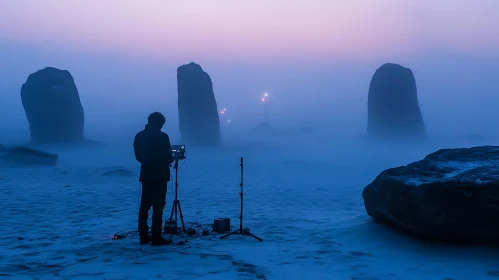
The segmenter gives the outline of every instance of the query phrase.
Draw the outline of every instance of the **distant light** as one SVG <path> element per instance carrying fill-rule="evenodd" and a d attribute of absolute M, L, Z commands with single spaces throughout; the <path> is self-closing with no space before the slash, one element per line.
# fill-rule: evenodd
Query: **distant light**
<path fill-rule="evenodd" d="M 223 110 L 219 112 L 222 114 L 225 114 L 225 111 Z"/>
<path fill-rule="evenodd" d="M 266 97 L 269 95 L 266 93 L 263 95 Z"/>
<path fill-rule="evenodd" d="M 262 98 L 261 101 L 264 102 L 267 100 L 264 98 Z"/>
<path fill-rule="evenodd" d="M 232 120 L 227 120 L 228 123 L 232 122 L 230 121 Z"/>
<path fill-rule="evenodd" d="M 224 107 L 223 111 L 227 111 L 226 107 L 225 109 Z"/>

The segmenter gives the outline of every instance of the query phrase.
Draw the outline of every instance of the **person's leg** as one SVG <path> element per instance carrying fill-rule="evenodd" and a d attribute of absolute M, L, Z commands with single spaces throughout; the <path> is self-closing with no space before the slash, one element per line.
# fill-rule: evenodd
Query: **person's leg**
<path fill-rule="evenodd" d="M 161 233 L 162 235 L 163 212 L 166 204 L 167 186 L 167 182 L 157 182 L 155 185 L 155 194 L 153 202 L 153 208 L 152 225 L 151 229 L 153 242 L 154 243 L 162 242 Z"/>
<path fill-rule="evenodd" d="M 150 209 L 153 204 L 154 192 L 154 188 L 153 190 L 154 185 L 149 182 L 142 182 L 142 192 L 139 210 L 138 221 L 138 229 L 140 237 L 140 244 L 148 243 L 149 239 L 148 233 L 149 229 L 147 224 L 148 220 L 148 213 Z"/>

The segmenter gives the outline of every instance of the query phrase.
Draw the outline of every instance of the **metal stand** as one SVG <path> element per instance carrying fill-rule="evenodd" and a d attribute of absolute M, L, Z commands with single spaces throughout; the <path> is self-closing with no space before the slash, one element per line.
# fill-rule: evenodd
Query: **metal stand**
<path fill-rule="evenodd" d="M 264 240 L 243 229 L 243 159 L 241 156 L 240 161 L 241 172 L 241 176 L 240 189 L 241 187 L 240 196 L 240 202 L 241 200 L 240 207 L 240 218 L 239 216 L 240 221 L 240 225 L 238 230 L 231 232 L 219 238 L 223 239 L 231 235 L 236 234 L 244 235 L 253 237 L 261 242 Z"/>
<path fill-rule="evenodd" d="M 265 105 L 264 112 L 264 122 L 268 122 L 268 117 L 267 104 L 267 100 L 265 100 L 265 102 L 264 107 Z"/>
<path fill-rule="evenodd" d="M 183 232 L 186 232 L 185 225 L 181 208 L 180 203 L 178 199 L 178 159 L 175 159 L 174 169 L 176 170 L 175 173 L 175 198 L 173 202 L 171 214 L 169 221 L 174 223 L 176 228 L 178 229 L 178 216 L 180 216 L 180 219 L 182 224 L 182 228 Z M 177 229 L 177 233 L 179 232 Z"/>

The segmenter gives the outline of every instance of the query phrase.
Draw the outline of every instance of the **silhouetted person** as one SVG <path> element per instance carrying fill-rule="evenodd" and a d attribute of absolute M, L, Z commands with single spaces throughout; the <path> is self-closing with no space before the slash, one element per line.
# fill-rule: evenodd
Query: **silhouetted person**
<path fill-rule="evenodd" d="M 138 228 L 140 236 L 140 244 L 145 244 L 151 241 L 152 245 L 159 245 L 168 244 L 169 242 L 162 238 L 162 223 L 163 211 L 166 204 L 167 184 L 170 179 L 170 165 L 174 160 L 172 153 L 170 140 L 168 135 L 161 130 L 165 122 L 165 118 L 160 112 L 154 112 L 148 118 L 148 123 L 143 131 L 136 134 L 134 141 L 134 150 L 137 161 L 141 163 L 140 177 L 139 180 L 142 184 L 142 193 L 138 219 Z M 148 233 L 149 229 L 147 223 L 148 213 L 152 205 L 153 209 L 152 222 L 151 230 L 152 234 L 152 239 L 150 239 Z"/>

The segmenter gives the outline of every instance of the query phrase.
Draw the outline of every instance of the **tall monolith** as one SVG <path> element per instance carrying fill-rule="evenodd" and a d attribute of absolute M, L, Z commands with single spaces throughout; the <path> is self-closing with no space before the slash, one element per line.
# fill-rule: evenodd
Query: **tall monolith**
<path fill-rule="evenodd" d="M 31 136 L 31 141 L 35 143 L 47 143 L 76 142 L 84 140 L 84 112 L 76 85 L 72 76 L 67 70 L 60 70 L 52 67 L 48 67 L 29 75 L 27 81 L 22 85 L 21 92 L 21 99 L 29 124 Z"/>
<path fill-rule="evenodd" d="M 180 66 L 177 70 L 178 96 L 179 127 L 183 143 L 188 145 L 209 146 L 219 145 L 221 140 L 220 123 L 216 101 L 211 78 L 198 64 L 192 63 Z"/>
<path fill-rule="evenodd" d="M 397 64 L 387 63 L 378 68 L 372 78 L 369 89 L 368 98 L 368 120 L 367 133 L 370 138 L 385 140 L 422 140 L 426 139 L 426 130 L 418 100 L 416 82 L 412 70 Z"/>

